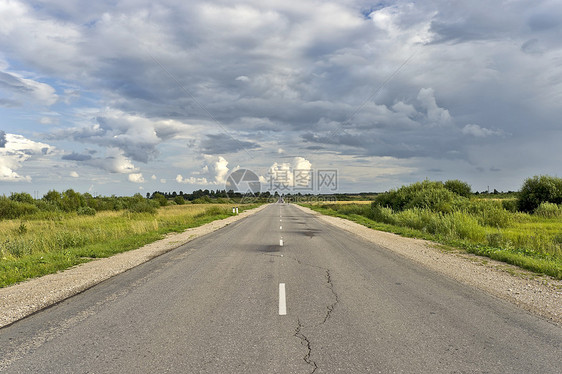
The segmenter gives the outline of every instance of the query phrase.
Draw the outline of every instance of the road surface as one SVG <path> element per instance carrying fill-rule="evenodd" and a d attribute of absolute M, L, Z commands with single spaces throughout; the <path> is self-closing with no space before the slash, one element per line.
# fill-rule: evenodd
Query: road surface
<path fill-rule="evenodd" d="M 259 212 L 102 283 L 74 297 L 0 330 L 0 372 L 13 373 L 386 373 L 562 373 L 562 329 L 500 300 L 425 269 L 401 257 L 323 222 L 293 206 L 286 204 L 272 204 Z"/>

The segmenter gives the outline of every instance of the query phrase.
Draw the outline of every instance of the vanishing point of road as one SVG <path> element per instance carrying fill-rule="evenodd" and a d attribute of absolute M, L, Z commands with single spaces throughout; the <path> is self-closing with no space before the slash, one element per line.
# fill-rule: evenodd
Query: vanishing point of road
<path fill-rule="evenodd" d="M 13 373 L 380 373 L 562 373 L 562 329 L 503 301 L 430 271 L 391 252 L 323 222 L 293 205 L 271 204 L 259 212 L 213 233 L 197 239 L 66 300 L 0 330 L 0 372 Z"/>

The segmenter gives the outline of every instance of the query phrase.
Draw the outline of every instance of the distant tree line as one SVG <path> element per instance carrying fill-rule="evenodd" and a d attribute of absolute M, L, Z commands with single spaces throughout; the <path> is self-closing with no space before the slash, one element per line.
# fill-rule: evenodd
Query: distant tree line
<path fill-rule="evenodd" d="M 258 202 L 271 202 L 279 197 L 279 193 L 261 192 L 247 200 L 248 196 L 234 191 L 200 189 L 191 193 L 163 192 L 157 191 L 146 194 L 146 198 L 138 193 L 133 196 L 93 196 L 88 193 L 81 193 L 69 189 L 63 192 L 52 190 L 48 192 L 40 199 L 34 199 L 29 193 L 12 193 L 9 197 L 0 195 L 0 219 L 11 219 L 36 216 L 45 217 L 61 212 L 75 212 L 80 215 L 94 215 L 98 212 L 127 210 L 136 213 L 155 213 L 158 207 L 174 204 L 227 203 Z M 502 204 L 508 210 L 532 213 L 538 210 L 558 212 L 562 209 L 562 178 L 542 175 L 526 179 L 520 191 L 516 192 L 501 193 L 497 191 L 493 193 L 473 193 L 469 184 L 459 180 L 451 180 L 444 182 L 429 182 L 434 188 L 429 189 L 431 196 L 420 192 L 426 184 L 420 183 L 382 194 L 370 193 L 321 195 L 322 199 L 340 201 L 365 199 L 378 201 L 381 205 L 396 208 L 413 204 L 428 204 L 432 201 L 446 202 L 445 207 L 453 200 L 451 196 L 469 197 L 476 195 L 480 197 L 514 197 Z M 297 193 L 284 195 L 287 202 L 299 202 L 299 200 L 291 197 L 314 197 L 319 195 Z M 414 194 L 419 202 L 411 201 Z"/>
<path fill-rule="evenodd" d="M 29 193 L 12 193 L 8 198 L 4 195 L 0 196 L 0 219 L 13 219 L 26 216 L 30 217 L 34 216 L 46 217 L 54 215 L 61 212 L 75 212 L 81 215 L 94 215 L 100 211 L 112 211 L 128 210 L 132 212 L 141 212 L 154 213 L 157 209 L 159 205 L 157 202 L 145 199 L 142 195 L 137 193 L 133 196 L 118 197 L 114 195 L 109 197 L 99 196 L 95 197 L 88 193 L 82 194 L 71 189 L 61 192 L 50 190 L 40 199 L 34 199 Z"/>

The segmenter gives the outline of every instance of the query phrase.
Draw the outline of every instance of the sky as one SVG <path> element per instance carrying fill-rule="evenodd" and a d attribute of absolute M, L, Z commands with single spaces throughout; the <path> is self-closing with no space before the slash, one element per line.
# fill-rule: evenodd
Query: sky
<path fill-rule="evenodd" d="M 225 189 L 230 173 L 244 168 L 261 180 L 261 190 L 279 190 L 285 193 L 380 192 L 418 181 L 461 179 L 477 190 L 518 190 L 526 178 L 542 174 L 562 177 L 562 1 L 477 0 L 469 1 L 257 0 L 253 1 L 105 0 L 86 2 L 63 0 L 34 1 L 0 0 L 0 195 L 24 191 L 41 198 L 48 190 L 73 190 L 99 195 Z"/>

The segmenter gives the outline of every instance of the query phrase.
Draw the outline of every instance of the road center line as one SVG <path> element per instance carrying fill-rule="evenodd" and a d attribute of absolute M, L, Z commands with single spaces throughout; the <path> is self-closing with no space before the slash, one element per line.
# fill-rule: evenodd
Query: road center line
<path fill-rule="evenodd" d="M 279 315 L 285 315 L 287 314 L 286 309 L 286 298 L 285 283 L 279 283 Z"/>

